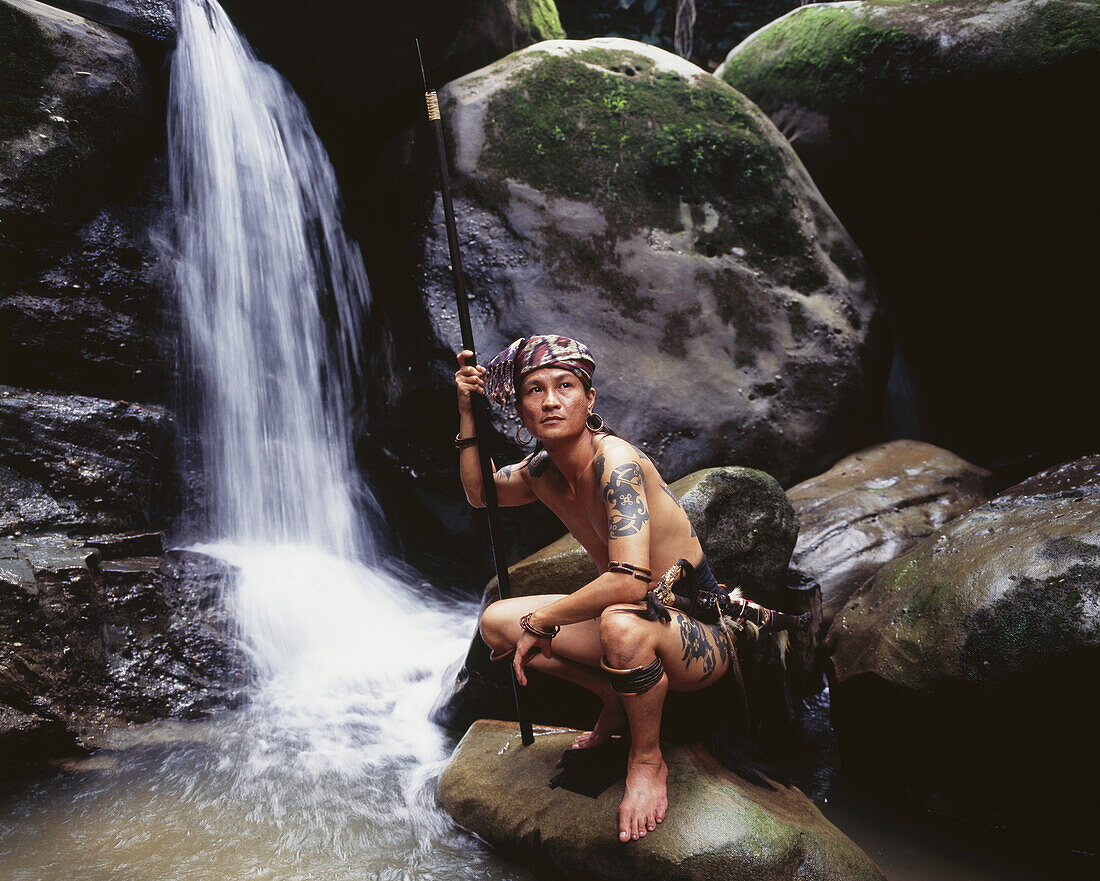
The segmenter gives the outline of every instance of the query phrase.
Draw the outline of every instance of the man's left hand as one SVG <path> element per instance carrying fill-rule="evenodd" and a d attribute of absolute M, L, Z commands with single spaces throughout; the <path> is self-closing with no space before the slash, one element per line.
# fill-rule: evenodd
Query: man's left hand
<path fill-rule="evenodd" d="M 527 686 L 527 679 L 525 673 L 524 666 L 537 651 L 541 651 L 545 657 L 551 658 L 553 654 L 550 640 L 536 638 L 525 631 L 521 631 L 520 637 L 516 644 L 516 650 L 513 660 L 513 668 L 515 672 L 517 682 L 523 686 Z"/>

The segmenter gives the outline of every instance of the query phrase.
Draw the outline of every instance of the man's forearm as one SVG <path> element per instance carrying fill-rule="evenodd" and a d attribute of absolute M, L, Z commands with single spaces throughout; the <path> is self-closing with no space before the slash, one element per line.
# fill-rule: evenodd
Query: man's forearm
<path fill-rule="evenodd" d="M 460 478 L 469 503 L 475 507 L 485 507 L 484 495 L 478 448 L 477 443 L 462 447 L 459 452 Z M 476 431 L 472 409 L 460 407 L 459 412 L 460 417 L 458 433 L 459 438 L 475 437 Z"/>
<path fill-rule="evenodd" d="M 629 575 L 608 572 L 601 575 L 573 593 L 534 612 L 530 620 L 532 624 L 542 629 L 586 621 L 600 616 L 607 607 L 619 603 L 642 603 L 649 586 Z"/>

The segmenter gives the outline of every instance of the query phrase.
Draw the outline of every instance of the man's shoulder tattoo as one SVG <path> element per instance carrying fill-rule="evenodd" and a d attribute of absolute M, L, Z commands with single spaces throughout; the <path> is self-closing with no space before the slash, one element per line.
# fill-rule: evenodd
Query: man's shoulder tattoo
<path fill-rule="evenodd" d="M 646 507 L 644 490 L 645 480 L 642 470 L 636 462 L 628 462 L 614 468 L 603 485 L 604 498 L 610 507 L 609 520 L 609 538 L 621 538 L 639 533 L 649 520 L 649 514 Z"/>
<path fill-rule="evenodd" d="M 551 464 L 548 452 L 543 449 L 535 453 L 528 459 L 526 466 L 532 477 L 538 478 L 545 474 Z"/>
<path fill-rule="evenodd" d="M 602 484 L 605 467 L 605 456 L 601 452 L 595 459 L 593 463 L 594 474 L 598 485 Z"/>

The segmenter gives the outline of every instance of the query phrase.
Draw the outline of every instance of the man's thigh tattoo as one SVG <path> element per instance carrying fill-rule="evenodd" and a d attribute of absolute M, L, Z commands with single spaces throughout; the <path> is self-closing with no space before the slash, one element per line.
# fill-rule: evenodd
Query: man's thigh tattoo
<path fill-rule="evenodd" d="M 705 680 L 713 674 L 719 665 L 726 662 L 728 653 L 723 635 L 718 627 L 713 625 L 705 626 L 698 621 L 685 615 L 679 615 L 679 622 L 683 653 L 681 659 L 684 663 L 685 670 L 690 670 L 693 661 L 700 660 L 703 671 L 699 681 Z M 706 638 L 709 629 L 711 639 Z"/>

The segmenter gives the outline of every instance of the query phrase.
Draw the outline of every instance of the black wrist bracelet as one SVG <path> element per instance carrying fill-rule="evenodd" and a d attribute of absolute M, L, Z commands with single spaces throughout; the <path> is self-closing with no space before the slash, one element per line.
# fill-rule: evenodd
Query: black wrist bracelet
<path fill-rule="evenodd" d="M 462 449 L 477 443 L 477 437 L 476 435 L 464 438 L 460 434 L 456 434 L 454 441 L 454 445 L 456 449 Z"/>

